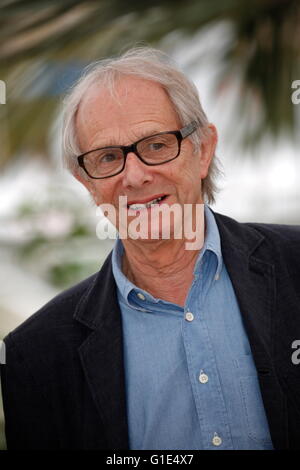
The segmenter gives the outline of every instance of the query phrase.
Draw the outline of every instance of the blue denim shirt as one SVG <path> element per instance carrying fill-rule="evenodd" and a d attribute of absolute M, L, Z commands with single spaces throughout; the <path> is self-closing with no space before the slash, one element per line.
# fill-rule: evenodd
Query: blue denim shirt
<path fill-rule="evenodd" d="M 156 298 L 133 284 L 124 276 L 121 269 L 123 248 L 121 240 L 117 239 L 113 252 L 112 263 L 122 318 L 124 341 L 124 356 L 129 438 L 130 449 L 164 449 L 168 450 L 189 449 L 273 449 L 261 395 L 255 366 L 234 290 L 222 257 L 219 232 L 212 212 L 205 205 L 205 224 L 206 228 L 204 246 L 200 251 L 194 269 L 194 278 L 189 290 L 184 307 Z"/>

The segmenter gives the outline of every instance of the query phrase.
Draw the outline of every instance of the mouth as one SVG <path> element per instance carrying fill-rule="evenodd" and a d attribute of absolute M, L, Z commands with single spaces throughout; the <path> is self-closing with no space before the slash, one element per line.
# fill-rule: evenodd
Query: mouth
<path fill-rule="evenodd" d="M 156 196 L 153 198 L 149 198 L 146 200 L 140 201 L 142 200 L 132 201 L 127 204 L 127 209 L 134 211 L 146 209 L 148 209 L 154 206 L 160 205 L 161 204 L 165 201 L 168 196 L 169 195 L 163 194 L 161 195 Z"/>

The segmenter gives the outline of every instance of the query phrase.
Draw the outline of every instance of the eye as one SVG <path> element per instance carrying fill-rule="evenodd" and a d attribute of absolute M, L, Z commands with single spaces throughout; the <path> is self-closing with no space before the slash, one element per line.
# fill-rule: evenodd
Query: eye
<path fill-rule="evenodd" d="M 166 145 L 162 142 L 154 142 L 149 144 L 148 149 L 151 151 L 158 151 L 164 148 L 165 146 Z"/>
<path fill-rule="evenodd" d="M 108 163 L 115 162 L 117 159 L 117 155 L 113 153 L 108 153 L 103 155 L 99 158 L 99 162 L 102 163 Z"/>

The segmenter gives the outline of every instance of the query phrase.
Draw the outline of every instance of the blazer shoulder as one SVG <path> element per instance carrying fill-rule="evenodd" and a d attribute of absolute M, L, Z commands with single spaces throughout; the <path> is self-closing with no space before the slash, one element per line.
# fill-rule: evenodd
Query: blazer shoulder
<path fill-rule="evenodd" d="M 237 244 L 242 247 L 252 248 L 258 246 L 264 240 L 263 246 L 266 248 L 266 243 L 271 247 L 281 249 L 289 248 L 292 249 L 299 249 L 300 245 L 300 225 L 294 225 L 276 224 L 252 222 L 240 222 L 222 214 L 214 213 L 221 235 L 228 240 L 229 244 L 234 239 Z"/>
<path fill-rule="evenodd" d="M 74 324 L 73 315 L 77 305 L 88 290 L 93 286 L 98 273 L 95 273 L 82 281 L 60 293 L 48 302 L 7 335 L 4 339 L 4 343 L 10 343 L 13 337 L 16 342 L 20 342 L 23 338 L 29 339 L 48 332 L 66 327 L 70 327 Z"/>
<path fill-rule="evenodd" d="M 215 213 L 221 236 L 222 246 L 225 249 L 233 245 L 241 250 L 246 251 L 270 263 L 288 267 L 293 274 L 300 273 L 300 225 L 294 225 L 274 224 L 250 222 L 239 222 L 227 216 Z"/>
<path fill-rule="evenodd" d="M 269 248 L 268 252 L 271 253 L 272 258 L 276 263 L 278 265 L 286 267 L 290 276 L 298 286 L 297 288 L 299 292 L 299 283 L 298 281 L 300 273 L 300 226 L 296 225 L 265 224 L 252 223 L 251 227 L 255 229 L 263 235 L 268 244 Z M 260 248 L 264 249 L 265 244 Z"/>
<path fill-rule="evenodd" d="M 271 224 L 261 223 L 246 223 L 244 224 L 255 229 L 261 233 L 265 237 L 276 243 L 281 244 L 291 243 L 300 246 L 300 225 Z"/>

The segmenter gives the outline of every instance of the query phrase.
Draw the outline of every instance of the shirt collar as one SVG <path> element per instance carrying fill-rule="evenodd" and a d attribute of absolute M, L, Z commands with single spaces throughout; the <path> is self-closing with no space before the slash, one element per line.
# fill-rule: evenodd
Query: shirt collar
<path fill-rule="evenodd" d="M 217 269 L 215 274 L 215 278 L 218 279 L 222 269 L 222 258 L 220 237 L 218 228 L 213 214 L 209 207 L 205 203 L 204 207 L 205 223 L 205 233 L 204 244 L 199 253 L 196 263 L 195 262 L 194 274 L 197 274 L 200 270 L 203 257 L 207 250 L 215 253 L 217 260 Z M 113 249 L 112 256 L 112 269 L 119 293 L 124 301 L 129 305 L 132 306 L 129 302 L 129 295 L 132 290 L 143 293 L 146 299 L 151 302 L 156 303 L 159 301 L 150 294 L 139 288 L 128 279 L 122 272 L 122 257 L 124 252 L 124 248 L 121 240 L 118 235 Z"/>
<path fill-rule="evenodd" d="M 119 292 L 124 300 L 128 303 L 127 299 L 129 294 L 132 289 L 137 289 L 137 287 L 123 274 L 122 269 L 122 260 L 124 249 L 122 242 L 118 235 L 115 243 L 112 254 L 112 267 L 113 273 Z"/>
<path fill-rule="evenodd" d="M 205 232 L 204 243 L 202 248 L 199 253 L 196 263 L 195 262 L 194 274 L 198 274 L 201 267 L 202 260 L 204 255 L 207 250 L 212 252 L 216 255 L 217 259 L 217 269 L 215 275 L 218 278 L 221 272 L 223 262 L 221 248 L 221 242 L 218 227 L 213 214 L 209 207 L 205 203 L 204 207 L 205 223 Z"/>

